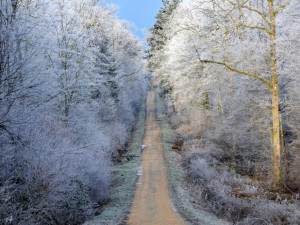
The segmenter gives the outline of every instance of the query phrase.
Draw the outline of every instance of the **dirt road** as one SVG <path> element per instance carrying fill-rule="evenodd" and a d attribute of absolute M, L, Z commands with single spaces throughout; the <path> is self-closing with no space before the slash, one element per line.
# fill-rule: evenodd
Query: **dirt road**
<path fill-rule="evenodd" d="M 182 225 L 186 224 L 182 218 L 175 212 L 168 194 L 168 183 L 167 172 L 164 164 L 163 147 L 160 133 L 161 129 L 160 124 L 156 119 L 155 98 L 154 92 L 149 92 L 147 99 L 146 131 L 143 142 L 145 146 L 143 151 L 142 160 L 142 166 L 139 172 L 139 179 L 137 183 L 137 188 L 127 223 L 130 225 Z"/>

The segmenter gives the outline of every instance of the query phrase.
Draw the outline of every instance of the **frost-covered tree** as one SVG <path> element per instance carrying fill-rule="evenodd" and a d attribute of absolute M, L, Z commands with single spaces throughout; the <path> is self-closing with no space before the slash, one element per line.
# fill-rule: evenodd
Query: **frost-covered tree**
<path fill-rule="evenodd" d="M 267 156 L 273 168 L 273 186 L 280 186 L 281 182 L 282 162 L 282 148 L 284 140 L 282 133 L 281 124 L 287 124 L 284 120 L 281 122 L 280 96 L 280 92 L 285 92 L 281 86 L 297 73 L 296 65 L 282 55 L 295 57 L 293 49 L 286 44 L 291 42 L 297 47 L 297 33 L 293 28 L 297 22 L 297 13 L 295 1 L 256 1 L 228 0 L 222 1 L 214 0 L 208 1 L 196 0 L 184 2 L 175 12 L 169 27 L 170 37 L 165 46 L 166 51 L 160 54 L 167 62 L 153 74 L 164 82 L 169 84 L 174 91 L 172 97 L 176 104 L 202 106 L 202 112 L 206 118 L 207 124 L 213 123 L 213 127 L 218 128 L 218 132 L 227 127 L 223 132 L 231 134 L 232 149 L 236 152 L 236 141 L 246 146 L 245 143 L 249 143 L 248 150 L 252 145 L 262 149 L 267 149 L 270 144 L 273 151 Z M 249 151 L 254 158 L 258 153 Z M 293 66 L 294 71 L 285 72 Z M 257 130 L 257 134 L 248 130 Z M 227 135 L 221 135 L 224 139 Z M 294 9 L 292 13 L 290 6 Z"/>
<path fill-rule="evenodd" d="M 171 20 L 173 11 L 174 11 L 181 1 L 182 0 L 173 0 L 169 1 L 163 0 L 163 7 L 161 7 L 158 13 L 155 18 L 157 19 L 153 27 L 149 29 L 150 34 L 147 38 L 147 42 L 150 48 L 146 51 L 148 63 L 147 67 L 150 74 L 151 75 L 161 68 L 163 66 L 164 62 L 163 54 L 166 43 L 169 38 L 168 25 Z M 154 76 L 154 83 L 160 84 L 161 88 L 163 88 L 165 93 L 168 93 L 171 89 L 170 85 L 163 79 L 157 79 L 157 76 Z"/>
<path fill-rule="evenodd" d="M 0 177 L 0 221 L 10 220 L 14 223 L 33 224 L 79 224 L 94 215 L 96 206 L 103 203 L 108 199 L 112 175 L 110 171 L 115 156 L 123 151 L 132 131 L 145 89 L 145 63 L 143 57 L 143 46 L 132 33 L 129 24 L 119 20 L 112 9 L 95 0 L 26 0 L 24 1 L 0 1 L 0 101 L 1 105 L 0 114 L 0 166 L 1 170 Z"/>
<path fill-rule="evenodd" d="M 211 63 L 223 66 L 231 71 L 239 74 L 248 76 L 261 81 L 269 88 L 272 98 L 272 122 L 273 126 L 272 131 L 273 163 L 274 183 L 277 187 L 281 185 L 281 160 L 280 127 L 279 96 L 278 71 L 276 37 L 277 26 L 276 25 L 276 17 L 289 2 L 268 0 L 267 2 L 262 3 L 255 1 L 228 1 L 222 2 L 216 1 L 212 1 L 212 5 L 219 8 L 219 11 L 223 10 L 227 6 L 229 15 L 227 19 L 229 20 L 231 30 L 236 31 L 242 43 L 242 47 L 249 45 L 250 42 L 256 39 L 256 43 L 269 46 L 263 55 L 268 56 L 263 62 L 268 65 L 267 67 L 267 71 L 261 71 L 257 70 L 257 58 L 246 60 L 242 64 L 249 64 L 241 68 L 241 65 L 234 65 L 233 63 L 237 61 L 236 58 L 240 61 L 239 57 L 228 57 L 226 53 L 220 58 L 215 59 L 211 56 L 201 58 L 200 61 L 204 63 Z M 254 48 L 247 50 L 245 51 L 251 56 L 258 56 Z M 225 29 L 224 32 L 230 32 L 229 29 Z M 219 26 L 215 28 L 219 31 Z M 252 69 L 248 67 L 252 65 Z M 247 40 L 248 44 L 244 41 Z"/>

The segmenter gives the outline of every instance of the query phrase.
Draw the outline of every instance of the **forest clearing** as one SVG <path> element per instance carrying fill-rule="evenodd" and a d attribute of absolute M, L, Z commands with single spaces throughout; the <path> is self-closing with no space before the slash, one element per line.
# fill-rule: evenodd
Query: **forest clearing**
<path fill-rule="evenodd" d="M 238 225 L 300 225 L 300 5 L 298 0 L 162 0 L 128 1 L 130 15 L 139 15 L 136 7 L 140 5 L 146 12 L 154 2 L 161 4 L 150 27 L 145 33 L 145 27 L 135 27 L 132 21 L 124 20 L 121 8 L 111 3 L 119 0 L 36 0 L 0 0 L 0 225 L 58 225 L 63 224 L 152 225 L 186 224 L 197 225 L 231 224 Z M 136 36 L 143 31 L 145 37 Z"/>

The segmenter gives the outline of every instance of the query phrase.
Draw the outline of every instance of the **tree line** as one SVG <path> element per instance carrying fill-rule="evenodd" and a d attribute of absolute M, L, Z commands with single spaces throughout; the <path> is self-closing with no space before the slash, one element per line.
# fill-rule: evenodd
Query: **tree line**
<path fill-rule="evenodd" d="M 157 15 L 157 20 L 148 38 L 150 48 L 147 53 L 148 62 L 148 68 L 153 77 L 152 84 L 161 88 L 161 93 L 167 100 L 169 106 L 177 115 L 183 124 L 188 120 L 192 124 L 196 123 L 203 136 L 214 140 L 226 150 L 230 158 L 242 172 L 259 179 L 270 180 L 269 185 L 276 189 L 289 187 L 297 189 L 300 181 L 298 177 L 299 163 L 299 67 L 297 63 L 299 59 L 297 52 L 299 48 L 299 7 L 296 1 L 290 0 L 269 0 L 265 1 L 251 0 L 213 0 L 205 1 L 201 0 L 185 1 L 164 1 L 164 6 Z"/>
<path fill-rule="evenodd" d="M 109 197 L 109 191 L 112 179 L 111 169 L 114 158 L 123 151 L 133 129 L 136 116 L 139 110 L 145 88 L 144 76 L 145 64 L 143 57 L 143 46 L 133 34 L 131 26 L 126 22 L 118 20 L 115 7 L 105 5 L 96 0 L 0 0 L 0 172 L 0 219 L 8 223 L 19 224 L 80 224 L 94 215 L 98 206 L 105 203 Z"/>

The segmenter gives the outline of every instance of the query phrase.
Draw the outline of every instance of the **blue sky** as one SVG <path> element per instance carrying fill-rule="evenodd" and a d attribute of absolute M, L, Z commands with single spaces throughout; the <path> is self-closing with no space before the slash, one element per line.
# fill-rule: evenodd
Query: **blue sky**
<path fill-rule="evenodd" d="M 152 27 L 155 22 L 155 18 L 154 17 L 158 12 L 159 8 L 163 5 L 162 4 L 161 0 L 106 0 L 105 2 L 109 4 L 114 4 L 119 5 L 119 15 L 120 19 L 124 19 L 132 22 L 136 25 L 137 29 L 136 34 L 140 39 L 144 41 L 144 37 L 143 30 Z"/>

